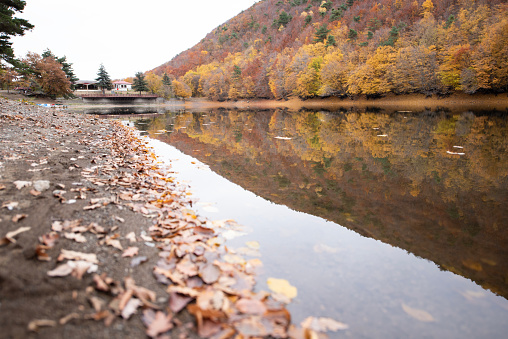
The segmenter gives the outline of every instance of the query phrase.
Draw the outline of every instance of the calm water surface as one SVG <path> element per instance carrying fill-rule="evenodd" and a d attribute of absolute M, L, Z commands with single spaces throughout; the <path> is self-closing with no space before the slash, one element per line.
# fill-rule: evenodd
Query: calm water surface
<path fill-rule="evenodd" d="M 289 307 L 295 324 L 310 316 L 325 316 L 347 323 L 350 330 L 329 335 L 334 338 L 505 338 L 508 331 L 508 193 L 508 122 L 505 112 L 453 112 L 441 111 L 409 112 L 402 109 L 397 112 L 369 111 L 320 112 L 250 111 L 217 110 L 199 113 L 170 112 L 128 117 L 131 123 L 151 139 L 157 154 L 171 163 L 178 179 L 189 183 L 199 202 L 195 208 L 201 213 L 213 219 L 233 218 L 246 227 L 246 234 L 230 241 L 230 247 L 242 247 L 247 240 L 260 242 L 264 268 L 258 288 L 265 289 L 266 277 L 285 278 L 298 288 L 298 296 Z"/>

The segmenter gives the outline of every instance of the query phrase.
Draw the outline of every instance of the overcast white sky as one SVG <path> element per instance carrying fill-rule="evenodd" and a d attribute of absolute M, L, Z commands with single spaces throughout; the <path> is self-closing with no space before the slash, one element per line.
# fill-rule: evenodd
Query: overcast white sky
<path fill-rule="evenodd" d="M 260 0 L 122 0 L 26 0 L 27 4 L 23 13 L 15 15 L 26 19 L 35 26 L 33 30 L 20 37 L 12 37 L 14 52 L 17 57 L 25 56 L 28 51 L 40 54 L 48 47 L 56 56 L 67 56 L 68 61 L 72 63 L 76 76 L 83 80 L 92 80 L 96 78 L 99 67 L 102 62 L 112 79 L 124 78 L 133 75 L 139 71 L 146 71 L 154 68 L 173 58 L 177 54 L 195 45 L 213 29 Z"/>

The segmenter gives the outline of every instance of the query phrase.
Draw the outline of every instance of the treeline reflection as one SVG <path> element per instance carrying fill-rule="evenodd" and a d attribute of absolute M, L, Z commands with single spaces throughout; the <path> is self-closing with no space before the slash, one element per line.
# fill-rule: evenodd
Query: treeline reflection
<path fill-rule="evenodd" d="M 404 249 L 416 255 L 433 261 L 442 268 L 471 279 L 498 294 L 508 297 L 508 158 L 508 124 L 505 114 L 480 114 L 472 112 L 453 113 L 442 111 L 408 112 L 320 112 L 312 111 L 288 112 L 283 110 L 260 111 L 217 110 L 204 113 L 170 113 L 137 122 L 140 129 L 147 131 L 150 136 L 167 142 L 207 164 L 219 174 L 264 198 L 300 211 L 323 217 L 364 235 Z"/>

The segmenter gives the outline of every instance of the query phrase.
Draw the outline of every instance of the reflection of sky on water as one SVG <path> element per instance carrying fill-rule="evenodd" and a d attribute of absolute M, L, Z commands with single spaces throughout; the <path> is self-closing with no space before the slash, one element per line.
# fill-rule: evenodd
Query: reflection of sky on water
<path fill-rule="evenodd" d="M 172 166 L 179 181 L 188 181 L 194 194 L 202 202 L 195 206 L 199 213 L 215 220 L 232 218 L 252 231 L 249 235 L 229 241 L 229 247 L 242 247 L 246 241 L 256 240 L 260 243 L 264 271 L 257 288 L 266 289 L 266 277 L 285 278 L 298 288 L 298 296 L 290 306 L 294 322 L 298 323 L 308 316 L 326 316 L 350 324 L 350 330 L 329 336 L 334 337 L 350 336 L 356 338 L 437 338 L 501 338 L 508 329 L 508 301 L 455 274 L 441 270 L 432 262 L 418 258 L 402 250 L 372 239 L 363 237 L 339 225 L 311 215 L 291 210 L 285 206 L 275 204 L 263 199 L 214 173 L 197 160 L 157 140 L 150 140 L 157 154 L 165 160 L 172 159 Z M 424 322 L 416 319 L 403 310 L 403 306 L 428 312 L 436 321 Z M 216 209 L 205 208 L 213 205 Z"/>

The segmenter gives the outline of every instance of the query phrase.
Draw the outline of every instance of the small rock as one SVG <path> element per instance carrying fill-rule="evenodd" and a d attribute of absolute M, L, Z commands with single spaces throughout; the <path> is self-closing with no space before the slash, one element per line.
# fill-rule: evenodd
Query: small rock
<path fill-rule="evenodd" d="M 46 180 L 37 180 L 39 181 L 35 181 L 33 184 L 34 189 L 40 192 L 42 192 L 50 188 L 50 182 Z"/>

